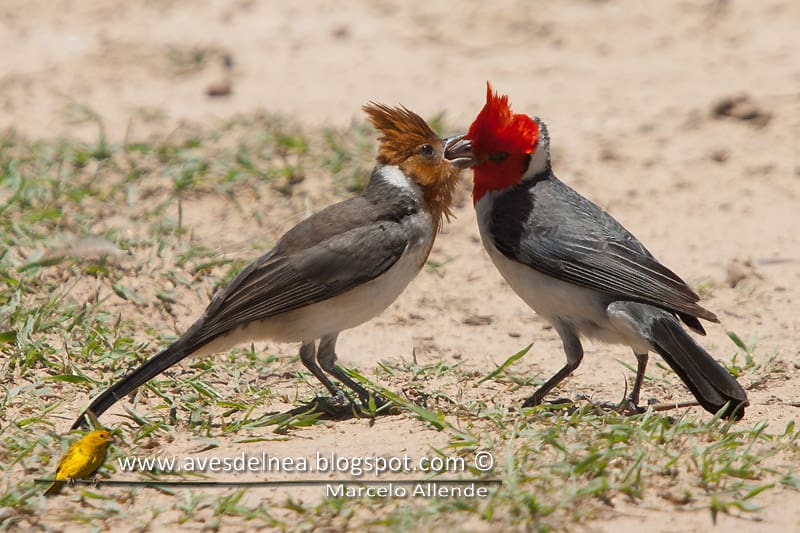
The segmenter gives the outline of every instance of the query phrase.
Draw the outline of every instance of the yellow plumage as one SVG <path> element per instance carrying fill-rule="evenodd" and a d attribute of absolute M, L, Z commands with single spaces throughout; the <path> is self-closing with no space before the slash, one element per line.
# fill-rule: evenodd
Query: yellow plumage
<path fill-rule="evenodd" d="M 56 480 L 69 480 L 86 477 L 92 474 L 103 464 L 108 446 L 112 440 L 108 430 L 97 430 L 89 433 L 74 443 L 59 462 L 56 469 Z M 59 493 L 65 481 L 55 481 L 44 491 L 44 495 L 53 495 Z"/>

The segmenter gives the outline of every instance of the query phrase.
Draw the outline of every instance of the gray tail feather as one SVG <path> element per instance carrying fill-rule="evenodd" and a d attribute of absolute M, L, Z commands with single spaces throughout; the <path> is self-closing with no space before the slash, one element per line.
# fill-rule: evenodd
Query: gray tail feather
<path fill-rule="evenodd" d="M 652 321 L 650 331 L 651 337 L 650 341 L 655 349 L 669 365 L 681 378 L 701 405 L 714 414 L 727 405 L 723 417 L 741 419 L 748 404 L 746 392 L 732 375 L 723 367 L 684 330 L 673 316 L 657 317 Z"/>
<path fill-rule="evenodd" d="M 98 417 L 126 395 L 170 367 L 193 353 L 196 349 L 188 346 L 184 336 L 165 349 L 148 360 L 135 370 L 129 373 L 123 378 L 104 391 L 101 395 L 94 399 L 88 408 L 74 422 L 71 429 L 77 429 L 85 423 L 85 416 L 89 412 Z"/>

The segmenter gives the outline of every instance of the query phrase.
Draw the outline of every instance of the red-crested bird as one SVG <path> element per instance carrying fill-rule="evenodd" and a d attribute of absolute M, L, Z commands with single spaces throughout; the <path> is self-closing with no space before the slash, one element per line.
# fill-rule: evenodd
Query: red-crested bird
<path fill-rule="evenodd" d="M 567 363 L 524 402 L 524 406 L 534 406 L 580 365 L 583 357 L 582 336 L 631 347 L 637 359 L 637 373 L 627 404 L 637 410 L 649 352 L 657 352 L 676 372 L 705 409 L 715 413 L 724 407 L 724 416 L 741 418 L 748 403 L 745 391 L 733 377 L 683 329 L 679 320 L 698 334 L 706 334 L 699 319 L 718 322 L 716 315 L 698 304 L 699 297 L 681 278 L 660 263 L 641 243 L 612 216 L 558 179 L 551 169 L 547 128 L 540 118 L 511 112 L 507 96 L 498 96 L 487 83 L 487 102 L 472 124 L 466 137 L 471 143 L 475 160 L 473 197 L 482 242 L 494 264 L 513 290 L 532 308 L 552 325 L 562 341 Z"/>
<path fill-rule="evenodd" d="M 88 411 L 98 416 L 130 392 L 185 358 L 225 351 L 243 343 L 258 340 L 301 343 L 299 354 L 302 363 L 340 403 L 346 400 L 342 391 L 326 376 L 326 372 L 356 393 L 362 402 L 367 403 L 371 394 L 337 367 L 335 345 L 340 332 L 366 322 L 388 307 L 423 267 L 444 219 L 450 216 L 451 199 L 460 171 L 471 163 L 467 142 L 459 135 L 442 140 L 420 116 L 405 108 L 371 103 L 362 108 L 380 134 L 376 168 L 362 194 L 326 208 L 304 220 L 281 237 L 274 248 L 251 263 L 213 298 L 203 314 L 179 339 L 101 393 L 78 418 L 72 427 L 80 427 Z"/>

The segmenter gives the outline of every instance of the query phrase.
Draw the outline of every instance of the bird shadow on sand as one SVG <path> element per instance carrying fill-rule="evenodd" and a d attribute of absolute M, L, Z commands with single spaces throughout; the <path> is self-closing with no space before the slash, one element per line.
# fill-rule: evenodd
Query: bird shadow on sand
<path fill-rule="evenodd" d="M 382 416 L 395 415 L 403 412 L 398 407 L 383 400 L 374 405 L 362 407 L 356 402 L 344 401 L 340 398 L 327 396 L 319 396 L 296 407 L 283 412 L 274 414 L 270 420 L 270 424 L 289 426 L 296 426 L 309 425 L 317 420 L 345 420 L 357 418 L 373 419 Z"/>
<path fill-rule="evenodd" d="M 648 401 L 646 406 L 635 406 L 625 399 L 619 402 L 603 401 L 596 400 L 579 393 L 575 399 L 559 398 L 543 402 L 540 407 L 546 411 L 561 412 L 571 415 L 581 410 L 587 410 L 596 414 L 615 413 L 625 416 L 632 416 L 645 414 L 650 409 L 656 414 L 700 405 L 695 401 L 660 403 L 654 400 Z M 675 421 L 674 417 L 667 415 L 671 423 Z"/>

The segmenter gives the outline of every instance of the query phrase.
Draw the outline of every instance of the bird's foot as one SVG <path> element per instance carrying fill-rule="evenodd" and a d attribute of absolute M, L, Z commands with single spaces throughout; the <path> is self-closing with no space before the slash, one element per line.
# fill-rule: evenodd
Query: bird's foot
<path fill-rule="evenodd" d="M 537 398 L 534 395 L 525 401 L 522 406 L 524 408 L 528 408 L 535 407 L 540 405 L 551 406 L 555 408 L 572 410 L 576 409 L 574 400 L 567 398 L 558 398 L 551 400 L 544 401 L 543 399 Z"/>
<path fill-rule="evenodd" d="M 527 408 L 535 407 L 542 404 L 544 400 L 544 395 L 539 394 L 539 391 L 538 391 L 524 401 L 522 407 Z M 565 398 L 553 400 L 546 402 L 552 404 L 565 403 L 571 401 Z"/>
<path fill-rule="evenodd" d="M 593 404 L 605 410 L 614 411 L 620 414 L 631 416 L 632 415 L 636 415 L 644 413 L 648 408 L 641 406 L 630 397 L 627 397 L 618 403 L 606 401 L 600 402 L 593 402 Z"/>
<path fill-rule="evenodd" d="M 335 396 L 318 396 L 306 405 L 315 411 L 322 413 L 326 418 L 341 419 L 345 419 L 352 418 L 360 412 L 360 408 L 356 403 L 351 401 L 343 392 L 339 391 Z"/>
<path fill-rule="evenodd" d="M 328 397 L 326 398 L 333 404 L 338 406 L 342 406 L 351 405 L 352 403 L 349 397 L 340 389 L 338 389 L 333 397 Z M 319 397 L 317 399 L 325 399 L 326 397 Z"/>
<path fill-rule="evenodd" d="M 646 411 L 646 407 L 638 405 L 638 401 L 634 401 L 634 398 L 627 397 L 618 404 L 617 403 L 616 409 L 620 414 L 631 415 L 641 414 Z"/>
<path fill-rule="evenodd" d="M 367 411 L 363 414 L 374 415 L 380 412 L 389 410 L 388 406 L 392 403 L 385 398 L 377 394 L 370 394 L 370 396 L 361 398 L 362 407 Z"/>
<path fill-rule="evenodd" d="M 324 418 L 330 419 L 341 420 L 353 418 L 366 418 L 373 417 L 384 414 L 390 414 L 391 410 L 386 407 L 390 405 L 390 402 L 382 397 L 377 395 L 361 399 L 361 403 L 353 401 L 340 390 L 335 396 L 323 396 L 317 397 L 303 406 L 293 410 L 289 413 L 295 413 L 308 412 L 310 408 L 314 412 L 320 412 Z"/>
<path fill-rule="evenodd" d="M 551 405 L 559 405 L 570 404 L 574 403 L 574 401 L 568 398 L 559 398 L 545 402 Z"/>

